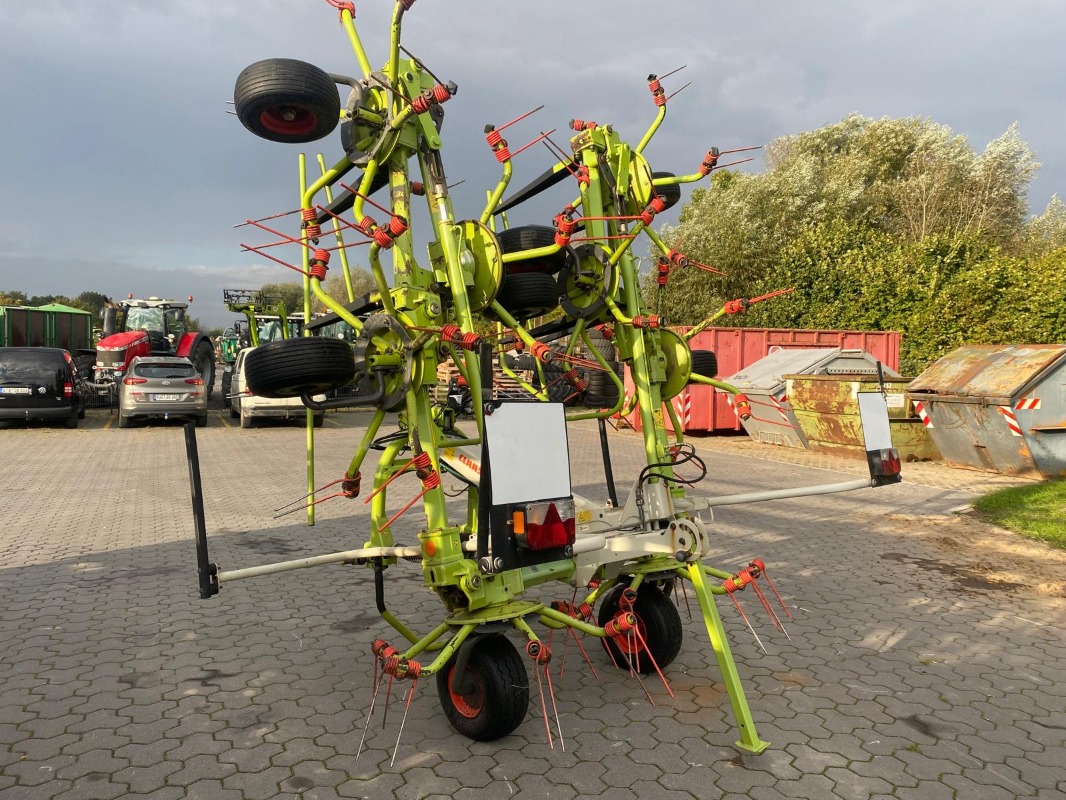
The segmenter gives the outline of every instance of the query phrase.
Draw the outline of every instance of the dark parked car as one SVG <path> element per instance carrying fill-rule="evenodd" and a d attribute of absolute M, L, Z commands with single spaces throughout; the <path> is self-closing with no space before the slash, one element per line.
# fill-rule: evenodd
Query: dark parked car
<path fill-rule="evenodd" d="M 81 377 L 70 354 L 63 349 L 36 347 L 0 347 L 0 421 L 29 420 L 63 421 L 67 428 L 77 428 L 79 420 L 84 418 L 88 389 Z"/>

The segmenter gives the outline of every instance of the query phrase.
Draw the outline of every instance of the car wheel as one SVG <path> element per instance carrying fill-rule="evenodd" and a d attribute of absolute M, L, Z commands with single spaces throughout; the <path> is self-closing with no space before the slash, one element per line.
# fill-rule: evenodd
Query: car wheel
<path fill-rule="evenodd" d="M 313 428 L 319 428 L 323 427 L 324 421 L 324 414 L 316 414 L 313 418 Z"/>
<path fill-rule="evenodd" d="M 524 664 L 513 644 L 504 635 L 492 635 L 470 643 L 463 675 L 456 674 L 456 656 L 437 675 L 437 688 L 442 707 L 449 722 L 456 731 L 476 741 L 492 741 L 512 733 L 523 720 L 528 710 L 530 693 Z"/>
<path fill-rule="evenodd" d="M 222 403 L 225 408 L 231 408 L 231 401 L 230 394 L 232 386 L 232 371 L 224 371 L 221 380 Z"/>
<path fill-rule="evenodd" d="M 77 429 L 78 427 L 79 421 L 82 417 L 75 411 L 65 420 L 65 427 L 68 429 Z"/>
<path fill-rule="evenodd" d="M 240 415 L 240 427 L 243 429 L 247 429 L 253 427 L 253 419 L 251 414 L 246 410 L 242 408 Z"/>
<path fill-rule="evenodd" d="M 232 398 L 229 408 L 230 417 L 235 419 L 240 416 L 240 399 L 235 397 L 236 398 Z"/>
<path fill-rule="evenodd" d="M 202 428 L 207 426 L 208 422 L 208 414 L 202 414 L 204 415 L 197 416 L 195 420 L 196 427 Z"/>
<path fill-rule="evenodd" d="M 247 389 L 256 395 L 271 398 L 298 397 L 302 394 L 325 394 L 351 382 L 356 374 L 353 351 L 350 345 L 342 340 L 311 337 L 302 337 L 266 343 L 248 353 L 244 366 Z"/>
<path fill-rule="evenodd" d="M 120 414 L 118 417 L 118 427 L 123 429 L 131 427 L 131 418 Z"/>
<path fill-rule="evenodd" d="M 304 143 L 319 140 L 331 133 L 340 121 L 340 99 L 337 86 L 327 73 L 315 65 L 292 59 L 269 59 L 249 65 L 238 76 L 234 91 L 234 102 L 237 115 L 243 125 L 254 134 L 267 140 L 284 143 Z"/>

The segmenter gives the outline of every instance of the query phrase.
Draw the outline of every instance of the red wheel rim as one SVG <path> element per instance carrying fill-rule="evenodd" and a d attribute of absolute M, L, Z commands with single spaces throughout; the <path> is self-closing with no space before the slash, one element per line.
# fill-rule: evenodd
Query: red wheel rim
<path fill-rule="evenodd" d="M 262 111 L 259 118 L 260 124 L 271 132 L 284 135 L 304 135 L 313 131 L 317 125 L 317 117 L 307 110 L 289 106 L 272 106 Z"/>
<path fill-rule="evenodd" d="M 484 685 L 480 676 L 467 670 L 467 680 L 474 682 L 474 690 L 468 694 L 460 694 L 452 687 L 455 676 L 454 666 L 449 672 L 448 687 L 450 700 L 453 706 L 460 715 L 469 719 L 474 719 L 482 712 L 484 705 Z"/>

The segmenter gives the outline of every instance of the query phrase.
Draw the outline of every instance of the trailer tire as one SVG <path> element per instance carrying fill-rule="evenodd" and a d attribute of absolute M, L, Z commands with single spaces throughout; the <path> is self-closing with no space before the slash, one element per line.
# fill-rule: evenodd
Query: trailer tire
<path fill-rule="evenodd" d="M 655 672 L 656 665 L 661 671 L 677 657 L 683 640 L 683 628 L 681 619 L 676 607 L 658 588 L 649 584 L 639 586 L 633 609 L 638 621 L 638 628 L 654 661 L 627 643 L 608 638 L 603 639 L 603 645 L 619 668 L 628 669 L 627 658 L 638 672 L 645 675 Z M 598 622 L 601 627 L 614 618 L 619 609 L 619 600 L 626 585 L 618 585 L 605 597 L 598 614 Z"/>
<path fill-rule="evenodd" d="M 465 675 L 467 692 L 457 691 L 455 669 L 458 657 L 454 657 L 437 675 L 437 688 L 441 704 L 448 721 L 457 732 L 475 741 L 493 741 L 511 733 L 521 724 L 528 710 L 530 694 L 525 666 L 514 645 L 504 635 L 492 635 L 464 645 L 468 648 Z"/>
<path fill-rule="evenodd" d="M 212 393 L 215 375 L 214 351 L 209 341 L 205 338 L 196 345 L 191 357 L 194 366 L 204 382 L 204 391 L 208 401 Z"/>
<path fill-rule="evenodd" d="M 298 397 L 302 394 L 325 394 L 348 384 L 355 378 L 356 372 L 352 347 L 343 340 L 312 337 L 304 337 L 266 343 L 248 353 L 245 362 L 246 388 L 253 394 L 269 398 Z"/>
<path fill-rule="evenodd" d="M 718 373 L 718 365 L 716 355 L 713 351 L 705 350 L 691 350 L 691 372 L 707 378 L 715 378 Z"/>
<path fill-rule="evenodd" d="M 248 65 L 238 76 L 234 90 L 235 109 L 240 122 L 252 133 L 266 140 L 283 143 L 304 143 L 318 140 L 330 134 L 339 123 L 341 105 L 337 86 L 327 73 L 315 65 L 292 59 L 268 59 Z"/>

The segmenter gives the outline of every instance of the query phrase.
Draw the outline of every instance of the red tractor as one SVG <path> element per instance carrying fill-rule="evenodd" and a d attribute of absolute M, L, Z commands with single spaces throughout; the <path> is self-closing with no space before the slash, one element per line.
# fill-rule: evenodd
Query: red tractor
<path fill-rule="evenodd" d="M 203 379 L 209 397 L 212 390 L 215 374 L 215 352 L 210 338 L 205 333 L 186 330 L 186 314 L 188 303 L 154 297 L 136 300 L 131 297 L 103 309 L 103 338 L 97 343 L 93 381 L 98 387 L 112 386 L 123 378 L 133 357 L 149 354 L 183 356 L 191 361 Z"/>

